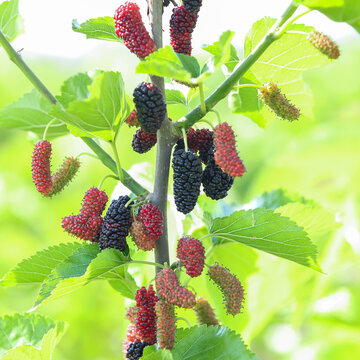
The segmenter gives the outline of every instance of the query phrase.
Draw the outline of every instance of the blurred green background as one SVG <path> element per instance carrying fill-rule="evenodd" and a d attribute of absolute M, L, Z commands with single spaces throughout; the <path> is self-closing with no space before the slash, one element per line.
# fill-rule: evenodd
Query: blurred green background
<path fill-rule="evenodd" d="M 342 54 L 339 60 L 326 67 L 306 72 L 305 77 L 315 96 L 315 119 L 292 123 L 277 121 L 266 132 L 245 117 L 229 114 L 225 100 L 217 107 L 224 121 L 229 121 L 236 129 L 239 150 L 247 168 L 247 174 L 241 179 L 237 179 L 229 196 L 221 203 L 201 198 L 202 206 L 217 214 L 254 205 L 253 199 L 266 191 L 282 188 L 319 202 L 336 220 L 310 232 L 311 238 L 319 250 L 319 262 L 324 275 L 294 263 L 252 250 L 241 245 L 224 245 L 215 251 L 214 258 L 230 268 L 242 281 L 246 289 L 246 301 L 243 313 L 235 318 L 225 315 L 220 293 L 204 276 L 192 282 L 199 295 L 208 297 L 221 321 L 243 335 L 244 339 L 261 360 L 305 360 L 360 359 L 360 237 L 358 224 L 360 207 L 360 39 L 354 38 L 341 42 Z M 83 156 L 81 171 L 70 187 L 52 200 L 42 198 L 35 190 L 31 180 L 30 167 L 31 155 L 35 138 L 27 133 L 0 130 L 0 277 L 21 260 L 48 246 L 74 240 L 62 231 L 60 223 L 62 217 L 78 211 L 83 194 L 91 186 L 96 186 L 107 171 L 101 162 Z M 123 314 L 129 303 L 105 282 L 94 282 L 62 299 L 41 306 L 37 311 L 58 320 L 66 320 L 70 326 L 55 353 L 54 360 L 113 360 L 122 358 L 122 341 L 127 324 Z M 34 56 L 27 59 L 30 65 L 54 93 L 58 93 L 62 82 L 75 73 L 96 68 L 121 70 L 129 95 L 142 77 L 133 75 L 136 59 L 121 47 L 107 46 L 82 59 L 64 59 Z M 143 181 L 152 181 L 154 169 L 155 149 L 144 155 L 135 154 L 130 147 L 133 130 L 124 126 L 121 130 L 118 142 L 123 167 L 140 176 Z M 0 50 L 0 109 L 31 89 L 30 85 Z M 25 312 L 31 308 L 38 289 L 29 286 L 21 288 L 0 289 L 0 314 Z M 60 164 L 64 156 L 77 154 L 87 149 L 80 140 L 69 136 L 53 141 L 53 166 Z M 170 222 L 172 249 L 182 230 L 179 215 L 171 207 Z M 139 282 L 153 277 L 153 268 L 134 269 L 134 274 Z M 207 84 L 209 92 L 223 76 L 218 74 Z M 190 310 L 178 312 L 195 324 L 195 317 Z M 106 192 L 112 193 L 115 185 L 110 179 L 105 185 Z M 177 109 L 172 109 L 172 115 L 176 121 Z"/>

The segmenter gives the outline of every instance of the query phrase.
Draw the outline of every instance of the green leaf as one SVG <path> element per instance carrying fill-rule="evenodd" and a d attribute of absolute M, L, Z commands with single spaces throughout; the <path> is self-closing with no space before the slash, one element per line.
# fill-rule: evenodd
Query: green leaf
<path fill-rule="evenodd" d="M 72 29 L 76 32 L 85 34 L 87 39 L 94 39 L 110 41 L 122 42 L 122 39 L 117 36 L 115 29 L 114 18 L 109 16 L 104 16 L 106 17 L 101 17 L 93 19 L 90 19 L 83 23 L 79 24 L 76 19 L 73 20 L 72 25 Z"/>
<path fill-rule="evenodd" d="M 333 215 L 320 206 L 314 203 L 313 204 L 309 203 L 291 202 L 276 209 L 276 212 L 284 216 L 289 217 L 293 221 L 304 228 L 307 233 L 311 234 L 315 234 L 318 232 L 330 230 L 336 225 L 334 215 Z"/>
<path fill-rule="evenodd" d="M 234 56 L 234 49 L 231 44 L 231 42 L 235 33 L 231 31 L 226 31 L 220 36 L 219 40 L 214 43 L 210 45 L 204 46 L 202 48 L 213 55 L 207 62 L 205 67 L 203 73 L 211 74 L 217 69 L 224 64 L 229 62 L 232 56 Z M 235 53 L 236 56 L 236 50 Z"/>
<path fill-rule="evenodd" d="M 251 68 L 251 71 L 245 74 L 245 78 L 256 84 L 264 84 L 269 81 L 275 82 L 290 101 L 292 103 L 300 109 L 302 116 L 308 117 L 312 117 L 312 95 L 305 83 L 303 79 L 303 73 L 307 70 L 328 64 L 330 60 L 316 49 L 313 46 L 307 39 L 308 33 L 315 29 L 301 24 L 294 24 L 289 29 L 281 38 L 273 43 L 261 56 Z M 239 113 L 244 113 L 242 107 L 245 102 L 249 102 L 249 98 L 252 98 L 250 107 L 245 108 L 246 115 L 255 121 L 256 123 L 265 128 L 277 117 L 266 107 L 258 103 L 257 96 L 257 91 L 242 88 L 239 92 L 240 99 L 237 103 L 234 98 L 236 93 L 232 92 L 230 98 L 232 105 L 232 111 Z M 275 19 L 265 18 L 256 22 L 246 37 L 245 41 L 244 52 L 246 58 L 263 38 L 274 23 Z"/>
<path fill-rule="evenodd" d="M 38 252 L 33 256 L 20 262 L 16 267 L 6 274 L 0 282 L 0 285 L 6 287 L 11 287 L 19 285 L 40 284 L 50 275 L 51 271 L 55 268 L 83 245 L 82 243 L 66 243 L 50 247 L 44 250 Z"/>
<path fill-rule="evenodd" d="M 171 352 L 169 350 L 163 349 L 158 350 L 157 351 L 156 346 L 147 346 L 149 347 L 145 347 L 143 355 L 141 358 L 143 360 L 173 360 L 173 356 Z"/>
<path fill-rule="evenodd" d="M 282 206 L 287 204 L 296 202 L 306 204 L 313 206 L 317 206 L 316 202 L 312 200 L 306 198 L 296 193 L 291 192 L 291 191 L 279 188 L 281 189 L 277 189 L 267 192 L 265 192 L 259 196 L 254 199 L 255 203 L 255 207 L 261 207 L 274 210 Z"/>
<path fill-rule="evenodd" d="M 303 5 L 321 12 L 332 20 L 339 22 L 345 22 L 354 27 L 356 31 L 360 32 L 360 2 L 357 0 L 306 0 L 302 1 Z"/>
<path fill-rule="evenodd" d="M 113 287 L 114 290 L 118 291 L 121 295 L 125 297 L 133 300 L 135 297 L 136 293 L 139 288 L 136 283 L 134 279 L 129 273 L 125 273 L 123 278 L 116 280 L 109 280 L 109 284 Z"/>
<path fill-rule="evenodd" d="M 167 105 L 185 105 L 185 107 L 187 103 L 185 98 L 182 92 L 178 90 L 171 90 L 167 89 L 165 90 L 166 94 L 166 101 Z"/>
<path fill-rule="evenodd" d="M 42 138 L 45 128 L 50 121 L 55 118 L 49 114 L 52 106 L 44 96 L 34 89 L 32 91 L 26 94 L 21 98 L 6 107 L 0 111 L 0 127 L 11 129 L 16 129 L 26 131 L 30 131 L 36 134 L 40 138 Z M 63 136 L 69 133 L 68 129 L 64 123 L 59 121 L 52 124 L 48 131 L 48 140 L 52 139 L 56 137 Z"/>
<path fill-rule="evenodd" d="M 36 307 L 43 303 L 55 300 L 65 295 L 78 289 L 94 280 L 121 280 L 129 278 L 124 266 L 131 261 L 128 257 L 124 256 L 118 249 L 107 249 L 100 252 L 97 244 L 86 244 L 80 248 L 56 268 L 52 272 L 42 285 L 38 297 L 35 302 L 34 307 Z"/>
<path fill-rule="evenodd" d="M 0 29 L 3 33 L 9 42 L 11 42 L 19 35 L 23 32 L 23 20 L 19 13 L 18 6 L 18 0 L 11 0 L 9 1 L 5 1 L 0 4 Z"/>
<path fill-rule="evenodd" d="M 166 46 L 162 48 L 151 54 L 143 61 L 138 64 L 136 68 L 136 73 L 143 73 L 162 77 L 166 77 L 177 80 L 183 82 L 192 83 L 192 72 L 188 70 L 189 66 L 186 69 L 181 59 L 185 59 L 184 58 L 175 53 L 171 46 Z"/>
<path fill-rule="evenodd" d="M 58 99 L 62 105 L 66 108 L 68 107 L 70 102 L 77 100 L 84 100 L 89 98 L 90 94 L 88 87 L 92 84 L 93 80 L 87 73 L 79 73 L 74 76 L 66 80 L 63 84 L 61 88 L 61 94 Z"/>
<path fill-rule="evenodd" d="M 178 329 L 176 333 L 176 343 L 172 351 L 174 360 L 208 360 L 212 359 L 241 360 L 257 360 L 257 357 L 252 353 L 249 350 L 242 340 L 240 336 L 226 327 L 214 326 L 197 326 L 185 329 Z"/>
<path fill-rule="evenodd" d="M 240 243 L 286 259 L 319 271 L 320 269 L 316 262 L 316 247 L 310 240 L 306 232 L 299 226 L 288 218 L 268 209 L 260 208 L 252 210 L 246 210 L 237 211 L 228 216 L 220 218 L 215 218 L 210 229 L 210 235 L 220 240 Z"/>
<path fill-rule="evenodd" d="M 89 95 L 88 99 L 79 98 L 70 102 L 67 108 L 63 109 L 60 104 L 54 105 L 50 113 L 54 116 L 64 121 L 73 135 L 78 136 L 93 137 L 97 137 L 110 141 L 114 139 L 121 123 L 126 119 L 130 112 L 130 108 L 125 91 L 123 79 L 120 73 L 110 71 L 108 72 L 98 72 L 95 77 L 91 85 L 88 86 Z M 72 81 L 71 84 L 79 87 L 78 91 L 84 95 L 84 78 L 78 82 Z M 66 89 L 69 86 L 65 84 Z"/>
<path fill-rule="evenodd" d="M 183 66 L 184 69 L 190 73 L 192 78 L 197 78 L 200 74 L 200 66 L 196 58 L 195 57 L 180 53 L 176 53 L 176 55 L 180 61 Z"/>
<path fill-rule="evenodd" d="M 0 338 L 0 355 L 1 359 L 8 360 L 50 360 L 56 343 L 60 340 L 66 329 L 65 322 L 55 322 L 52 320 L 36 314 L 14 314 L 16 315 L 0 317 L 0 332 L 2 335 Z"/>

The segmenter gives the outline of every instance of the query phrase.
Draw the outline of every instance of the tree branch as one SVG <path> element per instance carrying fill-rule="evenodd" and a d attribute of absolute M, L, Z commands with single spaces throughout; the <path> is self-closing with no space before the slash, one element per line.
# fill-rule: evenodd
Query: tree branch
<path fill-rule="evenodd" d="M 175 142 L 175 138 L 171 131 L 171 126 L 167 113 L 161 127 L 157 133 L 157 151 L 154 190 L 151 199 L 152 203 L 159 207 L 163 215 L 164 221 L 163 235 L 156 241 L 155 257 L 155 261 L 160 264 L 169 263 L 168 235 L 167 222 L 167 207 L 168 189 L 170 165 L 171 154 L 172 148 Z M 163 0 L 149 0 L 149 17 L 151 28 L 152 36 L 158 49 L 163 46 L 162 37 L 162 24 Z M 164 79 L 156 76 L 151 76 L 151 81 L 161 89 L 165 100 L 165 94 Z"/>
<path fill-rule="evenodd" d="M 195 108 L 176 123 L 175 126 L 189 128 L 206 115 L 218 102 L 226 97 L 241 78 L 251 67 L 274 41 L 278 39 L 277 32 L 280 27 L 292 16 L 297 9 L 300 6 L 292 3 L 285 11 L 283 14 L 262 40 L 244 60 L 236 66 L 231 75 L 224 80 L 205 100 L 206 113 L 204 113 L 200 105 Z"/>

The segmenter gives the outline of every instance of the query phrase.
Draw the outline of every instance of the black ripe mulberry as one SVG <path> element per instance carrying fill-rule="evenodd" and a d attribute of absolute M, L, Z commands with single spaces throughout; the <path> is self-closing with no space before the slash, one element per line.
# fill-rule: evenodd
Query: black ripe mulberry
<path fill-rule="evenodd" d="M 166 113 L 166 104 L 163 98 L 162 92 L 155 84 L 151 83 L 141 82 L 135 89 L 133 95 L 133 99 L 136 107 L 137 113 L 138 121 L 142 129 L 148 133 L 155 133 L 160 128 Z"/>
<path fill-rule="evenodd" d="M 141 154 L 147 152 L 156 144 L 157 140 L 157 134 L 155 133 L 148 133 L 141 129 L 138 129 L 134 135 L 133 138 L 132 143 L 132 147 L 134 151 Z"/>
<path fill-rule="evenodd" d="M 144 341 L 140 342 L 141 341 L 136 341 L 134 342 L 129 344 L 128 348 L 127 349 L 126 359 L 133 360 L 139 360 L 143 355 L 143 351 L 145 347 L 149 345 L 150 344 Z"/>
<path fill-rule="evenodd" d="M 127 196 L 120 196 L 118 200 L 113 200 L 108 209 L 106 214 L 100 231 L 99 238 L 99 246 L 101 250 L 108 248 L 115 248 L 121 251 L 125 251 L 127 248 L 126 238 L 129 232 L 132 222 L 130 207 L 124 207 L 131 199 Z"/>
<path fill-rule="evenodd" d="M 183 5 L 185 9 L 193 13 L 199 11 L 202 4 L 202 0 L 183 0 Z"/>
<path fill-rule="evenodd" d="M 203 173 L 202 178 L 202 182 L 204 191 L 207 196 L 214 200 L 222 199 L 227 196 L 227 192 L 233 184 L 234 178 L 222 171 L 220 167 L 215 163 L 214 154 L 214 146 L 208 151 L 207 160 L 207 164 Z"/>
<path fill-rule="evenodd" d="M 193 210 L 196 204 L 199 195 L 202 175 L 202 167 L 200 158 L 190 149 L 186 152 L 181 146 L 177 145 L 175 148 L 173 156 L 172 165 L 174 173 L 173 177 L 174 183 L 173 187 L 174 191 L 175 203 L 178 211 L 186 214 Z"/>

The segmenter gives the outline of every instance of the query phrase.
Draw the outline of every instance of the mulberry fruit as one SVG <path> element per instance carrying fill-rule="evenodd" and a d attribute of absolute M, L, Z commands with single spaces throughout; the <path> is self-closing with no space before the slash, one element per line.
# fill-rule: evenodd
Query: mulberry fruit
<path fill-rule="evenodd" d="M 155 84 L 151 83 L 141 82 L 135 89 L 133 95 L 133 99 L 136 107 L 138 120 L 140 125 L 142 129 L 148 133 L 156 133 L 156 131 L 160 129 L 161 125 L 166 113 L 166 104 L 163 98 L 162 92 Z"/>
<path fill-rule="evenodd" d="M 51 193 L 52 186 L 52 182 L 50 164 L 50 160 L 52 149 L 50 142 L 43 140 L 36 144 L 33 152 L 32 161 L 32 177 L 37 190 L 37 191 L 46 196 Z"/>
<path fill-rule="evenodd" d="M 163 232 L 163 216 L 159 208 L 150 203 L 142 206 L 139 212 L 139 216 L 142 222 L 147 233 L 152 239 L 157 240 L 159 239 Z"/>
<path fill-rule="evenodd" d="M 222 199 L 226 197 L 228 193 L 226 192 L 233 186 L 234 178 L 221 170 L 221 168 L 215 163 L 214 154 L 214 146 L 208 151 L 207 160 L 208 158 L 207 164 L 204 171 L 202 175 L 202 182 L 204 191 L 207 196 L 214 200 Z"/>
<path fill-rule="evenodd" d="M 67 157 L 59 169 L 52 177 L 52 186 L 51 191 L 48 196 L 54 195 L 58 193 L 67 186 L 70 182 L 75 176 L 80 167 L 80 163 L 78 159 L 71 157 Z"/>
<path fill-rule="evenodd" d="M 137 332 L 140 336 L 142 340 L 147 342 L 151 345 L 156 343 L 156 318 L 155 305 L 158 300 L 153 289 L 152 284 L 147 291 L 145 287 L 143 287 L 137 291 L 135 299 L 137 304 L 136 327 Z"/>
<path fill-rule="evenodd" d="M 202 4 L 202 0 L 183 0 L 183 5 L 185 9 L 193 13 L 194 13 L 199 11 Z"/>
<path fill-rule="evenodd" d="M 102 191 L 95 187 L 88 189 L 84 196 L 81 209 L 80 212 L 81 214 L 86 216 L 101 215 L 103 212 L 108 201 L 108 197 L 106 193 Z"/>
<path fill-rule="evenodd" d="M 136 318 L 137 308 L 136 306 L 131 306 L 133 307 L 128 308 L 126 314 L 126 319 L 130 321 L 131 322 L 135 323 Z"/>
<path fill-rule="evenodd" d="M 140 58 L 144 58 L 155 51 L 156 46 L 145 27 L 143 23 L 138 5 L 131 2 L 126 2 L 117 9 L 114 16 L 116 34 L 123 39 L 126 47 Z"/>
<path fill-rule="evenodd" d="M 322 53 L 331 59 L 337 59 L 340 55 L 340 51 L 338 45 L 330 38 L 328 36 L 317 31 L 313 31 L 309 33 L 308 38 L 312 45 Z"/>
<path fill-rule="evenodd" d="M 211 306 L 206 299 L 199 297 L 201 298 L 197 298 L 196 303 L 193 309 L 196 315 L 198 324 L 200 325 L 204 325 L 213 326 L 219 325 L 219 323 Z"/>
<path fill-rule="evenodd" d="M 176 207 L 178 211 L 186 214 L 193 210 L 196 204 L 200 191 L 202 172 L 202 167 L 200 158 L 191 149 L 187 152 L 179 146 L 176 146 L 174 152 L 172 162 L 173 172 L 174 170 L 173 179 L 174 182 L 173 187 Z"/>
<path fill-rule="evenodd" d="M 130 227 L 132 222 L 130 207 L 124 207 L 131 199 L 127 196 L 120 196 L 118 200 L 113 200 L 107 211 L 100 231 L 99 238 L 99 245 L 101 250 L 104 250 L 106 248 L 115 248 L 121 251 L 125 251 L 127 248 L 126 238 L 129 232 Z"/>
<path fill-rule="evenodd" d="M 266 84 L 265 83 L 264 87 L 258 90 L 258 95 L 261 100 L 279 117 L 286 120 L 291 121 L 298 120 L 300 113 L 299 109 L 290 103 L 286 96 L 281 93 L 279 87 L 274 83 L 270 82 Z"/>
<path fill-rule="evenodd" d="M 157 134 L 155 133 L 148 133 L 141 129 L 138 129 L 134 135 L 133 138 L 132 143 L 132 147 L 134 151 L 141 154 L 147 152 L 156 144 L 157 140 Z"/>
<path fill-rule="evenodd" d="M 167 349 L 171 350 L 173 348 L 175 340 L 176 325 L 175 310 L 174 305 L 170 304 L 164 300 L 160 300 L 156 303 L 157 325 L 157 340 L 161 349 Z"/>
<path fill-rule="evenodd" d="M 133 360 L 139 360 L 143 355 L 143 351 L 145 347 L 149 345 L 150 344 L 144 341 L 140 342 L 141 341 L 135 341 L 137 342 L 130 343 L 127 349 L 126 358 L 126 359 Z"/>
<path fill-rule="evenodd" d="M 174 8 L 170 21 L 170 41 L 174 51 L 178 53 L 182 53 L 187 55 L 191 55 L 192 47 L 191 45 L 192 33 L 196 26 L 198 16 L 197 12 L 193 13 L 188 10 L 182 4 L 182 6 Z"/>
<path fill-rule="evenodd" d="M 194 151 L 207 152 L 212 146 L 213 145 L 214 133 L 208 129 L 199 129 L 195 130 L 191 128 L 190 128 L 187 133 L 188 144 L 190 148 L 194 150 Z"/>
<path fill-rule="evenodd" d="M 166 268 L 159 272 L 156 277 L 156 288 L 159 294 L 164 298 L 171 304 L 181 307 L 186 308 L 192 308 L 195 303 L 195 297 L 193 293 L 180 285 L 178 281 L 177 277 L 174 271 L 170 269 Z"/>
<path fill-rule="evenodd" d="M 137 111 L 135 108 L 130 114 L 125 121 L 125 123 L 129 125 L 129 127 L 138 127 L 139 125 L 137 118 Z"/>
<path fill-rule="evenodd" d="M 94 240 L 97 236 L 103 221 L 101 217 L 97 215 L 91 216 L 86 216 L 81 214 L 76 216 L 70 215 L 62 219 L 62 226 L 65 231 L 81 239 L 86 240 Z"/>
<path fill-rule="evenodd" d="M 230 314 L 234 316 L 241 312 L 243 299 L 244 299 L 244 291 L 242 286 L 240 282 L 235 275 L 231 274 L 227 269 L 219 265 L 214 265 L 209 268 L 208 274 L 211 279 L 216 283 L 221 290 L 224 296 L 225 301 L 225 305 L 228 314 Z"/>
<path fill-rule="evenodd" d="M 233 177 L 239 177 L 243 175 L 246 170 L 245 167 L 236 150 L 236 146 L 235 135 L 231 127 L 225 122 L 215 127 L 214 135 L 215 153 L 215 161 L 220 167 L 224 172 Z"/>
<path fill-rule="evenodd" d="M 192 277 L 196 277 L 200 276 L 202 272 L 204 267 L 205 255 L 205 251 L 204 247 L 200 241 L 194 238 L 188 237 L 180 238 L 177 247 L 177 256 L 186 269 L 187 274 Z"/>
<path fill-rule="evenodd" d="M 135 323 L 130 323 L 127 329 L 126 334 L 126 339 L 130 341 L 129 342 L 141 341 L 141 335 L 137 329 Z"/>
<path fill-rule="evenodd" d="M 150 237 L 146 231 L 144 226 L 141 220 L 137 219 L 132 223 L 131 229 L 130 227 L 130 232 L 133 242 L 135 243 L 139 250 L 148 251 L 150 251 L 156 247 L 156 240 Z"/>

